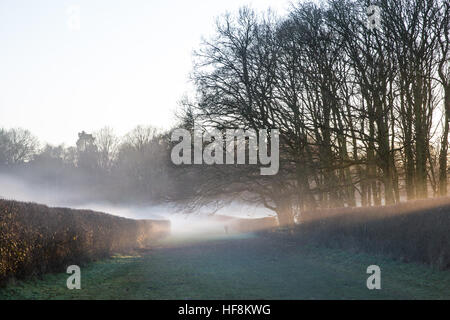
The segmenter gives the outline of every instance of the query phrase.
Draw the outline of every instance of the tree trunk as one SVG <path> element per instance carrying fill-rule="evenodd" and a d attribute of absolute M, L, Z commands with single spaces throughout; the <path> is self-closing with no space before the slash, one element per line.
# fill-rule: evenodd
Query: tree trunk
<path fill-rule="evenodd" d="M 282 227 L 290 226 L 294 225 L 294 220 L 293 207 L 291 201 L 288 199 L 283 200 L 285 201 L 280 201 L 277 205 L 276 213 L 278 218 L 279 226 Z"/>
<path fill-rule="evenodd" d="M 445 92 L 444 130 L 442 136 L 440 153 L 439 158 L 439 196 L 446 196 L 448 192 L 447 185 L 447 163 L 449 140 L 449 133 L 450 111 L 450 86 L 447 86 Z"/>

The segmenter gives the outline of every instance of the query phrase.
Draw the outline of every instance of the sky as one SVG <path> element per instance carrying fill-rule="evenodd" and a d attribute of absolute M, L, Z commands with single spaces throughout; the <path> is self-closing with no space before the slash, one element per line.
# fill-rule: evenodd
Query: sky
<path fill-rule="evenodd" d="M 118 135 L 123 135 L 138 125 L 150 125 L 162 129 L 168 129 L 175 124 L 174 112 L 181 98 L 193 90 L 188 76 L 192 69 L 192 52 L 199 47 L 202 37 L 213 35 L 215 19 L 227 11 L 234 12 L 243 5 L 248 5 L 257 10 L 266 10 L 270 7 L 279 14 L 284 14 L 291 4 L 290 0 L 82 0 L 74 1 L 58 0 L 0 0 L 0 128 L 22 127 L 29 130 L 40 139 L 41 143 L 74 145 L 79 131 L 93 132 L 105 126 L 113 127 Z"/>

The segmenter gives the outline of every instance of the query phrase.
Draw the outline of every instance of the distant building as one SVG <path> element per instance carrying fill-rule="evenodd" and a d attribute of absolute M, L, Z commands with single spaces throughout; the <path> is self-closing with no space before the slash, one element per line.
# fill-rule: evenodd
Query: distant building
<path fill-rule="evenodd" d="M 95 147 L 95 139 L 92 134 L 88 134 L 84 131 L 80 132 L 82 133 L 78 133 L 78 137 L 79 137 L 76 143 L 78 151 L 80 152 L 84 152 L 93 150 Z"/>

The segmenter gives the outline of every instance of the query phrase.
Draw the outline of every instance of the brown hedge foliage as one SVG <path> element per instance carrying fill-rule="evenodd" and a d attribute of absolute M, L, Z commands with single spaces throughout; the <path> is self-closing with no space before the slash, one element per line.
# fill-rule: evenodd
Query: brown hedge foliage
<path fill-rule="evenodd" d="M 235 219 L 232 225 L 233 229 L 239 232 L 254 232 L 276 228 L 278 226 L 278 222 L 276 217 L 264 217 L 266 218 L 240 219 Z"/>
<path fill-rule="evenodd" d="M 134 220 L 88 210 L 76 210 L 65 208 L 51 208 L 39 204 L 0 200 L 0 284 L 10 277 L 20 278 L 31 275 L 38 275 L 48 272 L 61 271 L 71 264 L 80 264 L 95 259 L 105 257 L 118 252 L 125 252 L 134 248 L 147 246 L 154 240 L 167 234 L 170 228 L 170 221 Z"/>
<path fill-rule="evenodd" d="M 450 269 L 450 198 L 439 198 L 427 200 L 417 200 L 389 206 L 347 208 L 325 209 L 302 213 L 300 225 L 296 227 L 294 235 L 304 241 L 332 247 L 348 248 L 391 256 L 406 262 L 413 261 L 424 263 L 442 269 Z"/>

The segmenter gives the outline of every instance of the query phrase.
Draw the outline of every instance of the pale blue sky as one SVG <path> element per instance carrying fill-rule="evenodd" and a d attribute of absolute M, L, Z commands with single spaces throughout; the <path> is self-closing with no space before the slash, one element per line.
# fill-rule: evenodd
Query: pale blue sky
<path fill-rule="evenodd" d="M 64 143 L 73 145 L 80 130 L 93 131 L 107 125 L 114 127 L 120 136 L 139 124 L 148 124 L 162 128 L 169 128 L 174 122 L 173 111 L 183 94 L 189 91 L 188 75 L 192 67 L 192 51 L 198 47 L 202 36 L 208 36 L 213 32 L 215 18 L 226 11 L 234 11 L 246 4 L 258 10 L 265 10 L 270 7 L 282 15 L 292 2 L 288 0 L 159 0 L 88 0 L 70 1 L 0 0 L 0 127 L 21 127 L 29 129 L 42 140 L 54 144 Z M 80 8 L 80 30 L 72 30 L 69 25 L 70 14 L 67 9 L 74 6 Z"/>

